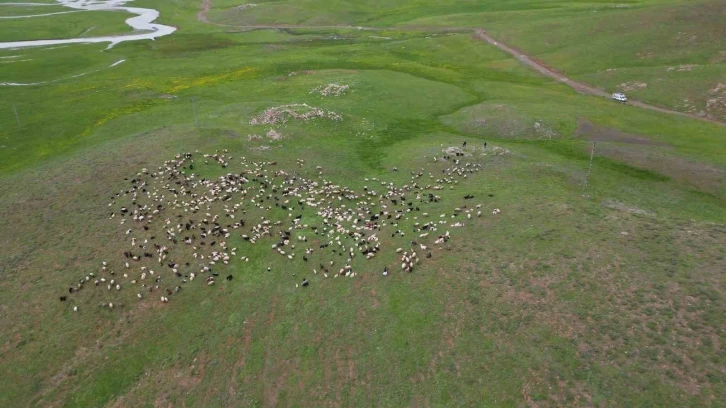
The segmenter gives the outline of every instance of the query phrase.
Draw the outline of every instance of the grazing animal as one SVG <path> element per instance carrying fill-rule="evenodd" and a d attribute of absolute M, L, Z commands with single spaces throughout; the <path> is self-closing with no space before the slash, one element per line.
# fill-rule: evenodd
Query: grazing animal
<path fill-rule="evenodd" d="M 67 296 L 60 296 L 60 301 L 65 301 L 67 300 Z"/>
<path fill-rule="evenodd" d="M 237 255 L 237 248 L 228 249 L 226 241 L 233 235 L 242 237 L 245 246 L 257 244 L 267 237 L 278 236 L 278 243 L 272 247 L 273 251 L 294 262 L 296 251 L 303 251 L 302 260 L 311 263 L 312 245 L 296 249 L 290 241 L 308 242 L 306 230 L 328 242 L 316 242 L 326 260 L 319 264 L 324 277 L 357 276 L 351 266 L 358 255 L 369 259 L 381 254 L 382 248 L 374 231 L 381 236 L 401 237 L 412 236 L 415 240 L 396 250 L 403 270 L 411 273 L 419 260 L 416 249 L 428 259 L 432 256 L 427 242 L 416 243 L 430 236 L 436 237 L 435 246 L 449 241 L 449 233 L 440 236 L 436 228 L 464 226 L 462 222 L 450 224 L 448 218 L 480 216 L 479 207 L 471 211 L 467 206 L 442 214 L 441 220 L 428 222 L 422 225 L 415 221 L 412 230 L 404 232 L 410 218 L 427 217 L 431 209 L 425 206 L 443 200 L 430 191 L 457 185 L 456 176 L 465 178 L 482 166 L 458 160 L 469 153 L 458 151 L 454 156 L 442 156 L 452 167 L 442 170 L 441 180 L 429 172 L 432 184 L 420 186 L 416 180 L 425 178 L 426 170 L 410 171 L 411 183 L 400 186 L 374 178 L 364 180 L 380 183 L 384 191 L 376 192 L 375 187 L 364 186 L 364 196 L 324 180 L 320 183 L 305 178 L 299 173 L 289 174 L 282 170 L 275 170 L 274 175 L 265 168 L 271 162 L 250 162 L 242 158 L 246 171 L 229 173 L 218 178 L 206 179 L 184 172 L 191 169 L 192 153 L 180 153 L 160 167 L 158 172 L 144 168 L 131 182 L 131 186 L 110 197 L 130 196 L 121 213 L 116 210 L 115 215 L 125 221 L 136 221 L 132 229 L 123 228 L 130 236 L 132 249 L 124 253 L 120 282 L 115 282 L 113 269 L 107 261 L 93 284 L 110 288 L 141 284 L 138 293 L 162 291 L 161 301 L 166 303 L 173 292 L 159 287 L 167 275 L 165 265 L 183 285 L 200 274 L 209 286 L 214 284 L 220 273 L 212 270 L 214 265 L 231 264 L 234 257 L 248 263 L 249 257 Z M 290 222 L 284 226 L 282 216 L 270 219 L 263 216 L 257 221 L 248 218 L 252 206 L 264 211 L 281 208 Z M 318 208 L 322 226 L 310 226 L 302 222 L 303 215 L 293 214 L 309 206 Z M 206 164 L 216 162 L 226 168 L 231 159 L 226 150 L 218 150 L 213 154 L 204 154 Z M 165 226 L 158 241 L 142 231 L 156 231 L 154 224 L 157 220 Z M 69 288 L 69 293 L 76 293 L 82 289 L 82 283 Z M 147 268 L 156 263 L 164 270 L 156 273 Z M 331 270 L 336 262 L 344 266 L 338 274 Z M 199 261 L 197 272 L 182 270 L 180 265 L 194 268 Z M 252 229 L 243 230 L 245 223 L 241 216 L 249 219 Z M 215 213 L 215 202 L 224 207 L 222 213 Z M 175 244 L 181 244 L 187 253 L 176 252 Z M 241 201 L 232 200 L 235 194 L 242 194 Z M 386 266 L 382 274 L 387 277 L 390 268 Z M 308 286 L 310 281 L 303 279 L 301 285 Z M 465 201 L 475 197 L 470 194 L 466 194 Z M 317 167 L 318 175 L 322 177 L 322 168 Z M 234 280 L 231 274 L 225 276 L 228 281 Z M 345 205 L 335 203 L 346 199 Z M 92 273 L 85 281 L 94 279 Z M 105 303 L 110 307 L 124 307 Z M 189 260 L 176 256 L 189 256 Z M 272 267 L 264 266 L 269 273 Z"/>

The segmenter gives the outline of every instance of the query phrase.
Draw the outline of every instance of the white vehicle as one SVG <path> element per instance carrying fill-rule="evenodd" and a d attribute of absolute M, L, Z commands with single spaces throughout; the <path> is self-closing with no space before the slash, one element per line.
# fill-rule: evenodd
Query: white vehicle
<path fill-rule="evenodd" d="M 623 102 L 623 103 L 627 102 L 627 97 L 622 93 L 613 93 L 612 95 L 612 99 L 616 101 Z"/>

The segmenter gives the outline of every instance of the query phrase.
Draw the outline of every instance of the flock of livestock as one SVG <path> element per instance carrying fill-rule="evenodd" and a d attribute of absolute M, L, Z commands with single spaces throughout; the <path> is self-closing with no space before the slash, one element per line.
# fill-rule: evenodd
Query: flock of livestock
<path fill-rule="evenodd" d="M 296 287 L 308 287 L 313 277 L 319 278 L 356 277 L 367 261 L 389 250 L 382 273 L 385 277 L 396 270 L 412 272 L 423 257 L 427 258 L 450 239 L 451 233 L 482 214 L 481 204 L 472 204 L 473 194 L 459 195 L 455 188 L 461 179 L 481 170 L 481 164 L 470 162 L 462 149 L 457 148 L 454 155 L 445 154 L 432 158 L 438 168 L 428 171 L 411 172 L 410 180 L 403 185 L 367 177 L 361 191 L 337 184 L 326 177 L 321 167 L 307 169 L 304 160 L 298 160 L 296 171 L 281 170 L 275 162 L 249 160 L 243 157 L 235 159 L 225 150 L 212 154 L 190 153 L 179 154 L 156 169 L 144 169 L 126 180 L 126 188 L 111 195 L 110 218 L 119 222 L 128 244 L 118 255 L 120 259 L 114 262 L 103 261 L 96 271 L 79 276 L 60 300 L 65 302 L 69 295 L 88 288 L 110 292 L 132 290 L 138 299 L 154 298 L 164 303 L 187 286 L 213 286 L 221 279 L 234 280 L 227 264 L 251 262 L 246 270 L 273 273 L 288 273 Z M 460 201 L 461 205 L 441 214 L 442 195 L 449 201 Z M 274 257 L 290 262 L 290 266 L 274 272 Z M 109 308 L 122 306 L 122 302 L 103 300 L 102 305 Z M 258 247 L 268 248 L 272 253 L 261 256 Z M 217 174 L 212 177 L 203 177 L 198 174 Z M 118 295 L 109 299 L 131 298 Z M 492 214 L 497 215 L 500 209 L 493 209 Z M 395 266 L 388 261 L 397 258 Z M 312 278 L 297 278 L 297 274 Z"/>

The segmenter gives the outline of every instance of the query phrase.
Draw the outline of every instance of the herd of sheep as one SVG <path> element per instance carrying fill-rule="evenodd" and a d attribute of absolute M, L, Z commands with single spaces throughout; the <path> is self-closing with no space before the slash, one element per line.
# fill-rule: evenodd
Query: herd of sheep
<path fill-rule="evenodd" d="M 120 223 L 127 246 L 120 250 L 116 262 L 101 261 L 97 270 L 84 273 L 67 289 L 71 295 L 88 287 L 109 292 L 101 304 L 108 308 L 122 306 L 124 297 L 113 292 L 132 290 L 139 301 L 152 297 L 165 304 L 184 287 L 213 286 L 224 272 L 227 282 L 234 279 L 232 271 L 242 269 L 257 270 L 261 273 L 288 273 L 296 287 L 308 287 L 311 281 L 297 276 L 316 276 L 320 279 L 343 277 L 355 278 L 360 272 L 370 273 L 365 262 L 389 250 L 390 256 L 398 259 L 401 271 L 412 272 L 421 258 L 429 258 L 451 238 L 451 232 L 482 214 L 482 204 L 470 204 L 474 195 L 451 192 L 443 194 L 442 190 L 455 190 L 461 180 L 481 170 L 482 165 L 466 159 L 462 152 L 452 156 L 447 151 L 431 160 L 432 169 L 412 171 L 408 182 L 401 184 L 367 177 L 361 191 L 341 185 L 326 177 L 321 167 L 307 168 L 303 160 L 297 161 L 295 170 L 283 170 L 274 162 L 234 158 L 224 149 L 211 154 L 191 153 L 179 154 L 155 169 L 144 169 L 126 180 L 126 185 L 110 197 L 110 219 Z M 292 265 L 284 271 L 273 271 L 275 256 Z M 253 247 L 267 246 L 272 253 L 252 259 Z M 450 205 L 448 211 L 439 214 L 444 199 L 440 195 L 446 195 L 446 201 L 460 201 L 460 205 Z M 387 265 L 382 272 L 386 277 L 396 269 Z M 406 243 L 394 250 L 394 241 Z M 234 263 L 245 264 L 234 268 L 227 266 Z M 493 209 L 492 215 L 500 214 L 500 209 Z M 69 299 L 66 293 L 60 301 Z M 199 174 L 217 174 L 204 177 Z"/>

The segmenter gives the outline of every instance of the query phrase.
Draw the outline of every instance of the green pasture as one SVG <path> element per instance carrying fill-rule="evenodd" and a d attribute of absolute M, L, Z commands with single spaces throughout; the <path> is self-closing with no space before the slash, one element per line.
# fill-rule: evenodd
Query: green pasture
<path fill-rule="evenodd" d="M 158 8 L 162 23 L 178 26 L 179 32 L 152 41 L 126 42 L 106 50 L 106 44 L 0 50 L 0 84 L 46 82 L 35 86 L 0 86 L 0 368 L 0 407 L 23 406 L 720 406 L 726 397 L 724 342 L 726 246 L 726 126 L 584 96 L 530 70 L 504 53 L 472 37 L 471 30 L 447 31 L 441 27 L 481 28 L 579 80 L 613 90 L 625 82 L 646 82 L 649 86 L 631 92 L 640 99 L 678 109 L 685 95 L 699 108 L 723 76 L 723 63 L 709 59 L 723 47 L 717 18 L 686 2 L 621 2 L 431 0 L 262 2 L 240 11 L 234 1 L 213 1 L 207 18 L 226 27 L 198 22 L 201 1 L 137 0 L 131 6 Z M 194 280 L 166 304 L 153 297 L 138 301 L 134 289 L 111 292 L 91 286 L 61 302 L 69 286 L 107 261 L 119 267 L 128 241 L 117 219 L 109 219 L 109 201 L 143 168 L 154 169 L 178 153 L 227 151 L 232 157 L 277 162 L 278 169 L 314 178 L 318 165 L 330 181 L 360 191 L 374 179 L 409 184 L 412 171 L 439 174 L 448 164 L 432 160 L 445 148 L 464 144 L 481 171 L 438 193 L 443 200 L 426 208 L 433 218 L 465 205 L 481 204 L 483 214 L 450 231 L 453 238 L 410 273 L 380 274 L 384 266 L 398 266 L 394 248 L 410 245 L 410 237 L 381 237 L 382 254 L 369 261 L 356 260 L 357 278 L 326 278 L 312 272 L 313 264 L 274 256 L 266 239 L 252 246 L 237 236 L 229 239 L 251 262 L 235 259 L 218 270 L 236 278 L 209 286 Z M 108 34 L 127 32 L 122 14 L 94 12 L 92 20 L 82 13 L 34 18 L 0 34 L 0 41 L 78 35 L 92 25 Z M 267 108 L 303 103 L 342 115 L 342 119 L 253 126 L 249 121 Z M 240 170 L 237 159 L 226 170 L 198 160 L 194 172 L 209 178 Z M 325 97 L 310 91 L 331 83 L 350 86 L 345 94 Z M 667 40 L 698 27 L 698 42 L 687 46 Z M 303 25 L 307 28 L 248 29 L 253 24 Z M 646 60 L 632 57 L 646 49 L 654 54 Z M 283 135 L 279 141 L 265 136 L 272 128 Z M 110 300 L 123 305 L 110 310 L 99 305 Z M 295 288 L 304 276 L 312 282 L 308 288 Z M 288 219 L 282 212 L 270 215 L 272 221 Z M 691 70 L 667 69 L 691 63 Z M 679 18 L 666 10 L 685 10 Z"/>
<path fill-rule="evenodd" d="M 130 33 L 132 30 L 124 21 L 134 15 L 125 13 L 106 11 L 79 11 L 73 13 L 26 18 L 0 19 L 0 41 L 7 42 L 14 41 L 92 37 Z M 33 14 L 39 14 L 57 12 L 55 7 L 51 7 L 54 11 L 46 11 L 44 7 L 32 6 Z M 5 10 L 10 6 L 0 6 L 0 16 Z M 63 8 L 67 11 L 74 11 L 71 9 Z"/>

